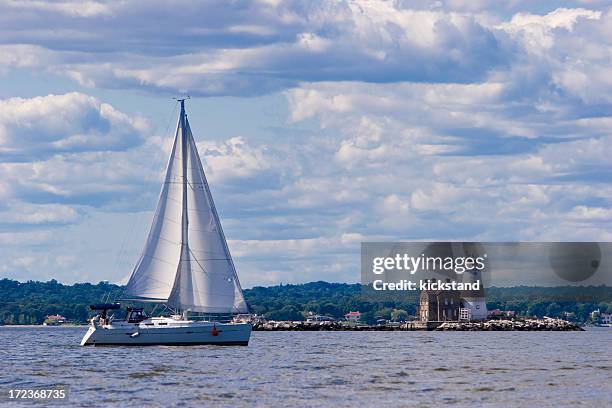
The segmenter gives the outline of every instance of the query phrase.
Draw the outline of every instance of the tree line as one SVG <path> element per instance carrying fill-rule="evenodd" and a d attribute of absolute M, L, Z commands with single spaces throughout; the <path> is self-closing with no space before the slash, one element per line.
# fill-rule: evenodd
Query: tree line
<path fill-rule="evenodd" d="M 401 320 L 416 315 L 419 299 L 419 292 L 410 292 L 387 299 L 363 294 L 361 284 L 331 283 L 321 281 L 295 285 L 279 285 L 267 287 L 255 287 L 243 291 L 251 312 L 272 320 L 305 320 L 310 312 L 339 319 L 350 311 L 359 311 L 363 322 L 372 323 L 378 319 Z M 88 306 L 106 299 L 112 300 L 121 296 L 122 286 L 102 282 L 97 284 L 81 283 L 65 285 L 53 280 L 46 282 L 30 281 L 22 282 L 3 278 L 0 282 L 0 324 L 41 324 L 48 315 L 60 314 L 73 323 L 85 323 L 93 315 Z M 560 287 L 530 287 L 488 288 L 486 294 L 488 309 L 513 310 L 519 315 L 540 317 L 545 316 L 566 318 L 579 322 L 586 322 L 591 311 L 598 309 L 612 314 L 612 288 L 605 286 L 592 286 L 586 287 L 564 286 Z"/>

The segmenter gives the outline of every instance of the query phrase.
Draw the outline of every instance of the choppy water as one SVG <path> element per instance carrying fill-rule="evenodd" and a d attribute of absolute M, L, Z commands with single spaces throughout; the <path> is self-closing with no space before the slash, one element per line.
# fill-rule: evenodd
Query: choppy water
<path fill-rule="evenodd" d="M 190 347 L 79 347 L 79 341 L 87 328 L 18 328 L 0 327 L 0 389 L 70 385 L 70 406 L 212 406 L 216 407 L 257 406 L 438 406 L 446 403 L 461 406 L 519 406 L 558 407 L 583 405 L 597 407 L 612 406 L 612 329 L 596 329 L 581 332 L 254 332 L 249 347 L 194 346 Z"/>

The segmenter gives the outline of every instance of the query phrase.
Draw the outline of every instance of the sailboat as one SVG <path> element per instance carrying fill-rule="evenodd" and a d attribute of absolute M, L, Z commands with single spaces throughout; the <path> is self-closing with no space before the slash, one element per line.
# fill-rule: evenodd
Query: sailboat
<path fill-rule="evenodd" d="M 248 345 L 252 327 L 250 323 L 238 323 L 196 319 L 194 314 L 223 315 L 247 313 L 248 309 L 212 197 L 185 111 L 185 99 L 180 99 L 180 112 L 174 140 L 154 218 L 143 250 L 130 277 L 121 300 L 162 304 L 171 311 L 170 316 L 147 317 L 142 308 L 128 307 L 125 319 L 120 320 L 108 315 L 109 311 L 121 308 L 119 303 L 105 303 L 89 307 L 101 313 L 92 318 L 87 332 L 81 341 L 81 345 L 185 345 L 208 344 L 227 345 Z"/>

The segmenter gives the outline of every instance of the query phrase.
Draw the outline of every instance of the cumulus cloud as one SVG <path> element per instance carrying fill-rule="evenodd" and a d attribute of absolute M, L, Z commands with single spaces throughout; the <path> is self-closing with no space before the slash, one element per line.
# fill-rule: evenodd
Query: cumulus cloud
<path fill-rule="evenodd" d="M 72 3 L 10 2 L 0 7 L 0 26 L 5 27 L 4 42 L 15 55 L 0 61 L 5 66 L 39 67 L 69 76 L 84 85 L 115 88 L 143 88 L 160 92 L 188 91 L 199 95 L 248 95 L 265 93 L 297 85 L 298 81 L 351 80 L 375 82 L 417 81 L 428 82 L 473 82 L 483 79 L 491 69 L 506 65 L 511 57 L 503 31 L 484 25 L 472 16 L 451 11 L 401 8 L 397 3 L 379 1 L 331 2 L 270 2 L 252 1 L 233 4 L 221 1 L 209 2 L 205 5 L 179 2 L 171 6 L 166 2 L 142 2 L 88 3 L 84 8 L 74 7 Z M 47 17 L 50 11 L 57 13 L 51 26 Z M 22 23 L 27 26 L 36 25 L 36 30 L 26 29 Z"/>
<path fill-rule="evenodd" d="M 0 154 L 4 160 L 23 158 L 44 157 L 64 152 L 112 150 L 122 150 L 141 143 L 142 133 L 146 128 L 145 122 L 140 118 L 131 118 L 115 109 L 111 105 L 99 102 L 96 98 L 79 93 L 74 92 L 62 95 L 51 95 L 26 99 L 22 98 L 11 98 L 0 101 Z"/>
<path fill-rule="evenodd" d="M 434 83 L 477 83 L 508 80 L 508 76 L 517 76 L 540 89 L 548 85 L 558 86 L 583 98 L 589 98 L 588 79 L 595 75 L 604 83 L 608 77 L 610 12 L 579 7 L 555 9 L 543 14 L 529 12 L 529 2 L 514 2 L 499 9 L 498 3 L 450 1 L 432 3 L 394 1 L 311 2 L 307 1 L 267 2 L 253 0 L 239 3 L 216 1 L 206 3 L 150 1 L 120 2 L 47 2 L 38 1 L 0 3 L 1 67 L 41 69 L 70 77 L 84 86 L 146 90 L 164 93 L 189 92 L 194 95 L 256 95 L 296 87 L 300 82 L 357 81 L 377 83 L 415 82 Z M 595 95 L 610 95 L 607 88 Z"/>
<path fill-rule="evenodd" d="M 319 156 L 329 155 L 333 160 L 325 161 L 311 180 L 332 180 L 335 188 L 347 188 L 353 198 L 351 208 L 362 214 L 343 224 L 343 228 L 363 234 L 396 239 L 469 239 L 492 240 L 567 239 L 568 226 L 573 224 L 578 238 L 605 239 L 608 235 L 605 225 L 594 221 L 606 213 L 600 209 L 612 204 L 612 190 L 601 183 L 610 178 L 608 118 L 604 117 L 589 118 L 577 117 L 575 111 L 557 111 L 553 114 L 547 111 L 533 111 L 533 100 L 513 100 L 513 109 L 508 109 L 508 92 L 514 83 L 501 81 L 479 84 L 394 84 L 334 83 L 310 84 L 286 92 L 291 121 L 316 120 L 323 135 L 335 135 L 332 140 L 322 135 L 319 140 Z M 328 189 L 313 190 L 307 178 L 292 185 L 294 200 L 306 197 L 312 203 L 343 208 L 343 203 Z"/>
<path fill-rule="evenodd" d="M 34 224 L 32 225 L 43 224 L 66 223 L 75 222 L 79 217 L 78 212 L 73 208 L 69 206 L 57 204 L 50 204 L 36 205 L 24 203 L 10 203 L 6 211 L 0 211 L 0 224 Z"/>
<path fill-rule="evenodd" d="M 199 154 L 204 157 L 208 172 L 208 178 L 215 181 L 222 182 L 230 179 L 237 178 L 244 179 L 268 170 L 273 167 L 266 152 L 266 145 L 250 146 L 244 137 L 238 136 L 222 142 L 199 142 L 198 147 Z"/>

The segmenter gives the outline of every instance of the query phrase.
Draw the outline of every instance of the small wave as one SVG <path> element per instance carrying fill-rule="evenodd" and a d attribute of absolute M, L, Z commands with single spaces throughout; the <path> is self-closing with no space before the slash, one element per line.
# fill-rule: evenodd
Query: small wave
<path fill-rule="evenodd" d="M 430 392 L 441 391 L 442 389 L 443 388 L 433 387 L 426 387 L 428 388 L 423 388 L 419 391 L 424 392 Z"/>
<path fill-rule="evenodd" d="M 159 376 L 160 374 L 159 372 L 153 371 L 148 371 L 146 372 L 138 372 L 130 373 L 129 372 L 128 377 L 132 378 L 137 379 L 152 377 Z"/>

